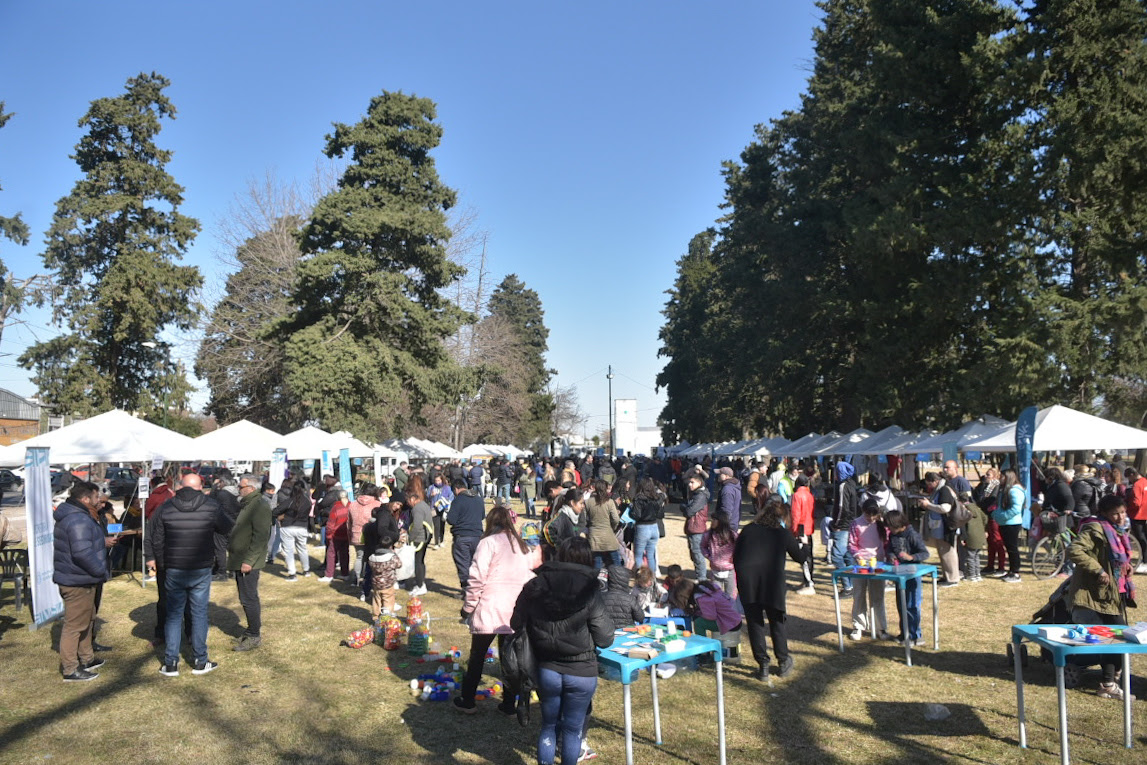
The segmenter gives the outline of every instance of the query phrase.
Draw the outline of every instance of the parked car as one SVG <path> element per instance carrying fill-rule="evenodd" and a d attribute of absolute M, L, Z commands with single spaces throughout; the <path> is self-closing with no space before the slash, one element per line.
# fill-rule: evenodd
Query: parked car
<path fill-rule="evenodd" d="M 51 492 L 54 497 L 62 494 L 66 494 L 74 482 L 79 479 L 70 472 L 62 470 L 50 470 L 51 484 Z"/>
<path fill-rule="evenodd" d="M 0 491 L 6 492 L 20 489 L 23 484 L 23 479 L 10 470 L 4 469 L 0 471 Z"/>
<path fill-rule="evenodd" d="M 131 468 L 111 467 L 106 470 L 105 478 L 108 493 L 110 497 L 131 497 L 135 492 L 138 485 L 139 472 Z"/>

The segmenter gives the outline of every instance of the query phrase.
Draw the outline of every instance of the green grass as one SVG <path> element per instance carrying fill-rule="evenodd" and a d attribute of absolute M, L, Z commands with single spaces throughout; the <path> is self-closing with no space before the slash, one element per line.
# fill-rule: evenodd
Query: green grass
<path fill-rule="evenodd" d="M 158 675 L 159 656 L 150 646 L 156 592 L 122 576 L 105 586 L 100 641 L 114 646 L 96 682 L 62 684 L 53 643 L 60 628 L 27 631 L 27 610 L 17 616 L 9 583 L 0 596 L 0 763 L 359 763 L 386 760 L 433 763 L 533 763 L 539 711 L 528 729 L 500 715 L 491 701 L 480 702 L 477 716 L 459 715 L 449 703 L 420 702 L 409 695 L 408 681 L 427 669 L 403 652 L 388 652 L 374 645 L 355 651 L 338 643 L 369 618 L 368 609 L 344 588 L 307 579 L 285 583 L 282 564 L 274 564 L 262 577 L 264 645 L 251 653 L 231 653 L 230 640 L 243 629 L 233 584 L 213 584 L 209 647 L 220 668 L 210 675 L 173 678 Z M 1034 656 L 1028 671 L 1029 751 L 1018 749 L 1014 681 L 1004 653 L 1011 624 L 1027 622 L 1059 582 L 1026 579 L 1016 586 L 990 580 L 941 592 L 941 652 L 913 651 L 915 667 L 904 666 L 903 650 L 891 644 L 851 643 L 838 653 L 832 597 L 789 595 L 789 634 L 797 671 L 771 689 L 751 678 L 749 666 L 728 665 L 725 675 L 729 762 L 860 763 L 949 762 L 1053 762 L 1058 757 L 1057 712 L 1053 670 Z M 633 685 L 635 761 L 647 763 L 717 763 L 715 682 L 712 670 L 701 669 L 660 683 L 664 745 L 654 746 L 649 684 L 642 679 Z M 1072 753 L 1077 762 L 1140 763 L 1147 761 L 1147 714 L 1143 700 L 1133 703 L 1135 750 L 1122 749 L 1122 706 L 1096 697 L 1097 674 L 1092 673 L 1082 688 L 1068 692 Z M 431 593 L 425 599 L 437 643 L 468 648 L 468 633 L 457 621 L 457 583 L 448 548 L 428 554 Z M 621 684 L 602 679 L 595 700 L 590 740 L 605 762 L 624 763 Z M 690 566 L 679 519 L 671 519 L 658 556 L 662 562 Z M 952 717 L 935 723 L 924 720 L 923 705 L 930 702 L 947 705 Z M 1147 685 L 1136 678 L 1132 691 L 1147 697 Z M 821 592 L 828 593 L 823 564 L 817 577 Z M 928 597 L 923 612 L 930 625 Z"/>

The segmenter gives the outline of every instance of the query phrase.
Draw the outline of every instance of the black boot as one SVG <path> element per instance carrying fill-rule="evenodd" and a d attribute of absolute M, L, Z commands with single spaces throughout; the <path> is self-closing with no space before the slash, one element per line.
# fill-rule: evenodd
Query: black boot
<path fill-rule="evenodd" d="M 756 674 L 757 679 L 763 682 L 769 680 L 769 673 L 770 675 L 769 665 L 767 661 L 759 664 L 759 668 Z"/>

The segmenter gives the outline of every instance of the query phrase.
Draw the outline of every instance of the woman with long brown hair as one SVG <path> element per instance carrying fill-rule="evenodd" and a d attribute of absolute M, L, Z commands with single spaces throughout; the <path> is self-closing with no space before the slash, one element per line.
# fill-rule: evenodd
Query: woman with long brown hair
<path fill-rule="evenodd" d="M 422 473 L 415 473 L 410 476 L 405 488 L 407 504 L 411 513 L 410 527 L 408 531 L 409 542 L 415 547 L 415 565 L 414 584 L 410 595 L 424 595 L 427 591 L 425 584 L 426 569 L 425 559 L 429 543 L 433 536 L 432 511 L 426 499 Z"/>
<path fill-rule="evenodd" d="M 461 695 L 453 700 L 455 705 L 463 713 L 472 714 L 477 711 L 475 699 L 477 687 L 482 675 L 485 656 L 494 638 L 498 638 L 500 652 L 505 638 L 513 633 L 509 623 L 518 597 L 526 582 L 533 578 L 533 569 L 542 563 L 537 548 L 532 548 L 523 541 L 513 522 L 513 516 L 504 499 L 500 498 L 486 518 L 484 535 L 477 545 L 471 565 L 462 608 L 470 626 L 472 641 L 467 667 L 461 686 Z M 508 716 L 516 713 L 515 697 L 517 689 L 506 686 L 499 709 Z"/>

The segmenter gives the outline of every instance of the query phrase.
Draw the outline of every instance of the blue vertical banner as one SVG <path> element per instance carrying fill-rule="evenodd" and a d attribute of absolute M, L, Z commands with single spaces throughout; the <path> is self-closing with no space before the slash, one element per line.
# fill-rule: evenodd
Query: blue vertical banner
<path fill-rule="evenodd" d="M 339 479 L 343 489 L 347 494 L 348 501 L 354 501 L 353 481 L 348 448 L 342 448 L 339 454 Z"/>
<path fill-rule="evenodd" d="M 27 526 L 31 531 L 28 541 L 31 587 L 33 599 L 33 623 L 29 628 L 38 629 L 63 615 L 63 605 L 58 588 L 53 581 L 54 569 L 54 525 L 49 462 L 49 449 L 45 447 L 27 447 L 25 451 L 25 490 Z"/>
<path fill-rule="evenodd" d="M 285 449 L 279 448 L 273 451 L 269 474 L 270 482 L 275 485 L 277 489 L 281 489 L 287 474 L 288 463 L 287 453 Z"/>
<path fill-rule="evenodd" d="M 1033 455 L 1033 442 L 1036 424 L 1037 407 L 1031 406 L 1022 411 L 1017 421 L 1015 430 L 1016 448 L 1016 470 L 1026 496 L 1022 522 L 1024 529 L 1030 529 L 1032 520 L 1031 515 L 1031 466 Z"/>
<path fill-rule="evenodd" d="M 324 477 L 328 475 L 334 475 L 334 471 L 330 453 L 329 451 L 323 449 L 321 457 L 322 474 Z"/>

